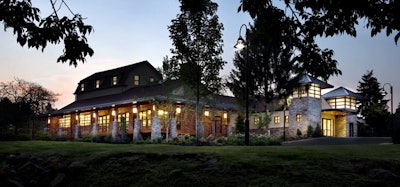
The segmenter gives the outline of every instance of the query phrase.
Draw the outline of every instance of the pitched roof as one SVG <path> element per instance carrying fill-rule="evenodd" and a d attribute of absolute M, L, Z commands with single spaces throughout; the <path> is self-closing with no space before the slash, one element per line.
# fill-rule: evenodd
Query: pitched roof
<path fill-rule="evenodd" d="M 97 80 L 105 80 L 109 79 L 110 80 L 114 76 L 119 76 L 118 81 L 118 85 L 121 86 L 125 86 L 121 84 L 121 83 L 125 82 L 129 73 L 133 69 L 141 69 L 146 66 L 152 68 L 155 72 L 159 72 L 146 60 L 144 61 L 138 62 L 136 63 L 121 67 L 100 72 L 95 73 L 81 80 L 78 84 L 79 84 L 77 88 L 76 89 L 75 93 L 79 93 L 80 89 L 79 85 L 82 83 L 89 83 L 93 82 Z M 107 82 L 103 83 L 107 87 L 111 86 L 111 81 L 106 81 Z M 158 78 L 157 76 L 157 78 L 162 79 L 162 77 L 160 73 Z"/>
<path fill-rule="evenodd" d="M 90 110 L 95 107 L 96 108 L 100 108 L 109 107 L 113 105 L 121 105 L 136 102 L 146 101 L 150 101 L 154 99 L 159 100 L 167 100 L 172 99 L 176 101 L 180 101 L 185 103 L 190 102 L 195 102 L 195 99 L 192 94 L 185 94 L 189 92 L 188 91 L 181 80 L 169 80 L 157 84 L 145 86 L 138 87 L 134 87 L 124 92 L 117 94 L 103 96 L 76 101 L 53 113 L 54 114 L 58 114 L 80 110 Z M 236 109 L 236 102 L 235 98 L 227 96 L 217 95 L 212 95 L 213 101 L 215 101 L 215 106 L 213 106 L 217 108 Z M 203 104 L 207 102 L 206 100 L 202 100 Z"/>
<path fill-rule="evenodd" d="M 342 97 L 346 96 L 355 97 L 357 99 L 363 99 L 363 96 L 357 93 L 355 93 L 343 87 L 338 87 L 340 88 L 336 88 L 336 89 L 324 94 L 323 97 L 324 98 L 326 99 L 338 97 Z"/>
<path fill-rule="evenodd" d="M 315 78 L 309 75 L 305 74 L 303 74 L 299 79 L 298 83 L 301 84 L 309 84 L 313 83 L 321 86 L 322 89 L 329 88 L 333 88 L 333 86 L 329 84 L 328 83 Z"/>

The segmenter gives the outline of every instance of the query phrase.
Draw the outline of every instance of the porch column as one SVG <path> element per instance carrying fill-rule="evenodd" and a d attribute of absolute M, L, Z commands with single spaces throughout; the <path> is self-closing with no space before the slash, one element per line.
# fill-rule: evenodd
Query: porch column
<path fill-rule="evenodd" d="M 140 132 L 141 122 L 138 118 L 135 118 L 134 122 L 133 135 L 133 141 L 137 141 L 142 139 Z"/>
<path fill-rule="evenodd" d="M 118 124 L 116 120 L 113 121 L 112 134 L 111 133 L 112 137 L 112 139 L 114 142 L 117 138 L 118 134 Z"/>
<path fill-rule="evenodd" d="M 116 141 L 118 136 L 118 126 L 117 117 L 117 113 L 114 108 L 113 110 L 112 108 L 113 123 L 112 121 L 113 126 L 112 124 L 112 130 L 111 134 L 113 142 L 114 141 Z"/>
<path fill-rule="evenodd" d="M 60 125 L 58 128 L 58 137 L 61 137 L 62 135 L 62 127 Z"/>
<path fill-rule="evenodd" d="M 170 135 L 171 139 L 173 139 L 177 137 L 177 127 L 176 118 L 172 118 L 171 121 L 170 131 L 171 137 Z"/>
<path fill-rule="evenodd" d="M 78 122 L 75 126 L 74 139 L 79 139 L 79 128 L 80 124 Z"/>
<path fill-rule="evenodd" d="M 98 122 L 97 118 L 97 114 L 96 110 L 93 114 L 94 122 L 92 125 L 92 130 L 91 135 L 93 136 L 97 136 L 98 134 Z"/>
<path fill-rule="evenodd" d="M 151 135 L 151 140 L 155 140 L 162 137 L 161 134 L 161 129 L 160 120 L 158 116 L 154 116 L 152 119 L 152 125 L 151 130 L 152 128 Z"/>
<path fill-rule="evenodd" d="M 232 134 L 232 126 L 228 124 L 227 127 L 227 136 L 231 136 Z"/>
<path fill-rule="evenodd" d="M 212 120 L 211 129 L 213 138 L 214 137 L 216 137 L 216 121 L 214 120 Z"/>

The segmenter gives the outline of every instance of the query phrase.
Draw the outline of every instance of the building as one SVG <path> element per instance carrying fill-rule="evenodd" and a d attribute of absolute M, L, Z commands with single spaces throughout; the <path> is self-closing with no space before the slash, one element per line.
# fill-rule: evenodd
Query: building
<path fill-rule="evenodd" d="M 180 134 L 196 135 L 195 114 L 195 99 L 188 88 L 181 80 L 172 80 L 164 81 L 160 73 L 147 61 L 143 61 L 138 63 L 106 71 L 96 73 L 81 80 L 78 84 L 75 93 L 76 98 L 74 102 L 55 112 L 49 114 L 47 122 L 47 128 L 49 133 L 53 136 L 65 136 L 71 139 L 92 135 L 106 136 L 111 134 L 114 139 L 123 132 L 130 134 L 134 139 L 147 138 L 153 139 L 162 137 L 168 132 L 173 138 Z M 201 120 L 204 126 L 204 131 L 200 131 L 202 135 L 206 137 L 212 134 L 214 136 L 226 136 L 230 134 L 234 120 L 231 120 L 235 113 L 236 106 L 234 98 L 221 95 L 210 94 L 207 98 L 200 101 L 201 106 Z"/>
<path fill-rule="evenodd" d="M 357 107 L 358 101 L 362 99 L 362 96 L 347 89 L 342 87 L 337 88 L 322 95 L 321 92 L 324 89 L 333 88 L 333 86 L 323 81 L 314 78 L 308 75 L 303 75 L 299 80 L 297 85 L 294 90 L 289 102 L 290 103 L 286 110 L 282 110 L 283 107 L 276 107 L 279 108 L 271 113 L 272 120 L 270 121 L 268 130 L 271 134 L 279 136 L 283 134 L 284 128 L 288 136 L 296 137 L 299 130 L 303 136 L 307 133 L 308 126 L 310 126 L 314 129 L 319 125 L 322 131 L 322 136 L 348 137 L 357 136 L 358 123 L 357 114 Z M 259 119 L 253 117 L 256 122 Z M 256 128 L 253 124 L 253 129 Z"/>
<path fill-rule="evenodd" d="M 71 139 L 93 135 L 117 137 L 123 133 L 127 133 L 135 140 L 151 138 L 152 139 L 163 137 L 167 134 L 173 138 L 180 134 L 196 135 L 195 114 L 195 98 L 186 85 L 181 80 L 163 80 L 161 74 L 147 61 L 137 63 L 93 74 L 83 79 L 79 82 L 75 91 L 75 101 L 61 109 L 48 115 L 47 120 L 47 130 L 53 136 L 65 136 Z M 284 108 L 279 100 L 275 102 L 276 107 L 270 114 L 272 119 L 266 130 L 272 135 L 281 136 L 285 130 L 287 136 L 296 137 L 299 130 L 304 136 L 309 126 L 315 128 L 320 126 L 324 136 L 333 136 L 342 137 L 357 136 L 357 126 L 356 105 L 361 96 L 345 88 L 340 87 L 323 95 L 321 93 L 323 89 L 333 88 L 333 86 L 325 82 L 307 75 L 302 75 L 293 91 L 288 107 Z M 200 137 L 217 136 L 228 136 L 234 131 L 238 105 L 234 97 L 212 94 L 200 100 L 200 119 L 205 128 L 198 131 Z M 257 125 L 260 121 L 260 114 L 266 111 L 266 107 L 259 107 L 256 112 L 250 116 L 250 131 L 261 133 Z"/>

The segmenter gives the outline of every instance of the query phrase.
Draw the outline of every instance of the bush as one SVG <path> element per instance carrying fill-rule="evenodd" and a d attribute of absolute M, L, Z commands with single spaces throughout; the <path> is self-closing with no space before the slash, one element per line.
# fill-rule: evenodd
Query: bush
<path fill-rule="evenodd" d="M 321 137 L 322 136 L 322 132 L 321 127 L 318 123 L 313 134 L 313 137 Z"/>
<path fill-rule="evenodd" d="M 302 132 L 298 129 L 297 128 L 297 133 L 296 134 L 299 139 L 302 135 Z"/>
<path fill-rule="evenodd" d="M 314 131 L 312 126 L 310 125 L 309 124 L 307 131 L 307 137 L 311 137 L 313 135 Z"/>
<path fill-rule="evenodd" d="M 255 146 L 277 145 L 281 145 L 281 140 L 278 138 L 273 138 L 269 136 L 265 135 L 257 135 L 253 134 L 249 137 L 250 143 L 249 141 L 250 145 Z M 244 145 L 244 140 L 245 138 L 243 134 L 237 134 L 227 137 L 220 137 L 215 140 L 216 143 L 220 145 L 239 146 Z"/>

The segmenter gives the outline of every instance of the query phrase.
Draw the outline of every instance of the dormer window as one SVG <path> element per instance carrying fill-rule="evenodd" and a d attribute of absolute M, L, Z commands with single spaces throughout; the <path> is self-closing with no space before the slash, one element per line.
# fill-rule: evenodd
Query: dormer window
<path fill-rule="evenodd" d="M 139 86 L 140 82 L 140 78 L 139 75 L 134 75 L 134 84 L 135 86 Z"/>
<path fill-rule="evenodd" d="M 96 89 L 100 87 L 100 80 L 96 80 L 95 87 Z"/>
<path fill-rule="evenodd" d="M 116 76 L 114 76 L 112 80 L 112 85 L 117 85 L 118 77 Z"/>
<path fill-rule="evenodd" d="M 85 84 L 83 82 L 81 85 L 81 91 L 83 92 L 85 89 Z"/>
<path fill-rule="evenodd" d="M 154 77 L 150 77 L 149 80 L 150 83 L 153 83 L 154 81 Z"/>

